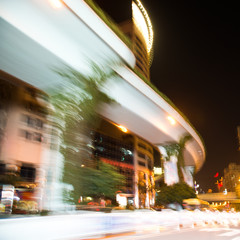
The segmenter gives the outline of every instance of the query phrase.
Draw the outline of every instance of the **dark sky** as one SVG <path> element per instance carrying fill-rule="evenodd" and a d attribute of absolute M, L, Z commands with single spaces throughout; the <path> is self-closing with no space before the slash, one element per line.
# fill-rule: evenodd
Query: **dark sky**
<path fill-rule="evenodd" d="M 196 176 L 196 180 L 205 192 L 209 187 L 216 191 L 214 175 L 218 171 L 223 176 L 223 170 L 231 161 L 240 164 L 240 154 L 238 150 L 237 127 L 240 123 L 240 31 L 239 10 L 235 1 L 197 1 L 191 0 L 177 1 L 163 0 L 142 0 L 152 22 L 154 33 L 154 57 L 151 69 L 151 80 L 158 89 L 170 98 L 177 107 L 183 112 L 203 138 L 206 146 L 207 155 L 205 164 Z M 98 0 L 97 2 L 117 21 L 126 20 L 131 13 L 131 0 Z"/>

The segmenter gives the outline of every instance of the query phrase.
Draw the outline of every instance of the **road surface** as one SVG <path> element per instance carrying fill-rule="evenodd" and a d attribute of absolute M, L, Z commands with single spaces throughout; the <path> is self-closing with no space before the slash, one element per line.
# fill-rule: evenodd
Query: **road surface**
<path fill-rule="evenodd" d="M 240 240 L 240 226 L 236 227 L 210 226 L 206 226 L 204 227 L 200 227 L 177 229 L 166 229 L 162 228 L 153 230 L 138 232 L 131 232 L 113 235 L 101 236 L 93 238 L 84 238 L 80 240 L 105 240 L 103 239 L 112 240 Z"/>

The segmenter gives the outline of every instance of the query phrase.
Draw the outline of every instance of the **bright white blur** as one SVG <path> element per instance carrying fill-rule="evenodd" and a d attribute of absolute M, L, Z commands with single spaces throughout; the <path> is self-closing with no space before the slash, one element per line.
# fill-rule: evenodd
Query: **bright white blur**
<path fill-rule="evenodd" d="M 149 229 L 153 231 L 158 231 L 160 227 L 167 228 L 179 229 L 182 227 L 188 227 L 192 228 L 196 226 L 205 227 L 213 226 L 220 227 L 239 226 L 240 222 L 240 212 L 224 212 L 198 211 L 200 210 L 190 211 L 185 210 L 179 211 L 175 211 L 167 209 L 160 212 L 148 210 L 139 210 L 128 212 L 96 213 L 83 213 L 65 215 L 41 217 L 12 219 L 0 220 L 0 226 L 1 238 L 5 240 L 16 239 L 22 239 L 26 240 L 31 239 L 40 240 L 57 239 L 79 239 L 92 236 L 119 233 L 130 231 L 137 231 Z"/>

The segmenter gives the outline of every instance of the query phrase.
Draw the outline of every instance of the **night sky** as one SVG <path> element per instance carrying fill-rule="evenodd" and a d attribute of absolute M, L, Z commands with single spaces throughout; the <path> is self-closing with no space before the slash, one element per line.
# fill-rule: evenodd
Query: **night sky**
<path fill-rule="evenodd" d="M 217 171 L 222 177 L 224 168 L 231 162 L 240 163 L 240 154 L 238 150 L 237 127 L 240 123 L 240 71 L 240 31 L 239 10 L 236 3 L 232 1 L 196 1 L 142 0 L 152 22 L 154 33 L 154 57 L 151 69 L 151 82 L 162 92 L 171 99 L 178 108 L 189 120 L 202 137 L 205 143 L 207 155 L 205 163 L 201 170 L 196 175 L 196 179 L 202 189 L 206 191 L 210 188 L 217 190 L 214 176 Z M 131 14 L 131 0 L 98 0 L 97 3 L 104 8 L 111 17 L 118 22 L 128 19 Z"/>

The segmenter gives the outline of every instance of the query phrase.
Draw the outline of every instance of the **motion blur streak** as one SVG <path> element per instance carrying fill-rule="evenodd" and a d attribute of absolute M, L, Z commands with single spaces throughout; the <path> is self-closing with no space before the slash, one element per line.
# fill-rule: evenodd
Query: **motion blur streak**
<path fill-rule="evenodd" d="M 40 240 L 61 239 L 81 238 L 105 234 L 110 234 L 137 231 L 149 229 L 153 231 L 157 231 L 162 227 L 172 228 L 200 226 L 207 226 L 216 225 L 221 227 L 234 226 L 239 226 L 240 222 L 240 213 L 224 212 L 202 212 L 197 210 L 195 211 L 179 211 L 167 210 L 160 212 L 142 210 L 126 213 L 112 213 L 108 214 L 100 213 L 95 213 L 89 214 L 85 213 L 72 215 L 71 214 L 67 215 L 51 216 L 40 218 L 39 217 L 31 218 L 12 219 L 0 220 L 0 230 L 2 239 L 7 240 L 13 239 L 26 240 L 31 239 Z"/>

